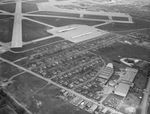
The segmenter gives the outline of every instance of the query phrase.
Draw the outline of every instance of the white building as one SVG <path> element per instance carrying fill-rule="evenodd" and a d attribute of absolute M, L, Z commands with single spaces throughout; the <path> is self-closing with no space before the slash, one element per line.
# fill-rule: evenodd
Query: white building
<path fill-rule="evenodd" d="M 104 79 L 109 79 L 112 75 L 114 73 L 113 64 L 111 63 L 109 63 L 106 65 L 107 66 L 101 69 L 99 77 L 106 78 Z"/>
<path fill-rule="evenodd" d="M 119 83 L 119 84 L 115 90 L 114 94 L 115 92 L 115 94 L 123 97 L 127 97 L 125 96 L 127 95 L 130 88 L 130 85 L 122 83 Z"/>
<path fill-rule="evenodd" d="M 127 67 L 125 70 L 126 70 L 126 74 L 125 72 L 123 79 L 122 77 L 122 81 L 126 81 L 127 82 L 132 83 L 138 71 L 137 69 Z"/>
<path fill-rule="evenodd" d="M 130 86 L 132 83 L 138 71 L 137 69 L 127 67 L 126 70 L 126 72 L 120 81 L 120 82 L 114 92 L 115 94 L 123 97 L 127 97 L 125 96 L 127 95 L 130 88 Z"/>
<path fill-rule="evenodd" d="M 103 30 L 98 29 L 90 26 L 85 25 L 73 24 L 74 25 L 69 25 L 55 28 L 48 30 L 47 31 L 57 36 L 59 36 L 63 38 L 72 42 L 76 43 L 91 39 L 96 38 L 108 33 L 109 32 L 107 32 Z"/>

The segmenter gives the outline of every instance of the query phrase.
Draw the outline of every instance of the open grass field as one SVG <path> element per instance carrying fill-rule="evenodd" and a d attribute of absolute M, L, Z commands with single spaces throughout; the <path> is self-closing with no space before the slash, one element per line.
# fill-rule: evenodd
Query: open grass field
<path fill-rule="evenodd" d="M 43 22 L 50 25 L 58 27 L 64 26 L 72 24 L 80 24 L 87 25 L 91 26 L 103 23 L 105 22 L 100 21 L 96 21 L 84 20 L 70 19 L 63 18 L 49 17 L 45 17 L 31 16 L 25 16 L 27 17 L 38 21 Z"/>
<path fill-rule="evenodd" d="M 26 73 L 23 75 L 19 76 L 15 78 L 14 77 L 14 82 L 13 84 L 8 86 L 6 89 L 8 91 L 22 104 L 29 110 L 34 114 L 86 114 L 88 113 L 82 110 L 78 110 L 70 104 L 61 100 L 57 98 L 56 97 L 56 96 L 59 92 L 60 89 L 57 87 L 51 84 L 45 86 L 46 82 L 38 78 L 27 73 Z"/>
<path fill-rule="evenodd" d="M 83 18 L 98 19 L 100 19 L 109 20 L 108 16 L 96 15 L 92 15 L 84 14 Z"/>
<path fill-rule="evenodd" d="M 133 58 L 137 58 L 145 60 L 148 60 L 149 62 L 150 58 L 150 50 L 144 48 L 139 46 L 125 44 L 119 43 L 113 43 L 115 44 L 105 47 L 101 48 L 97 50 L 89 50 L 92 52 L 98 55 L 101 55 L 108 58 L 112 61 L 113 60 L 118 60 L 119 62 L 120 58 L 117 56 L 126 57 Z"/>
<path fill-rule="evenodd" d="M 13 25 L 14 19 L 6 19 L 4 20 L 0 20 L 0 41 L 4 43 L 10 42 L 12 39 L 12 35 Z"/>
<path fill-rule="evenodd" d="M 128 18 L 126 17 L 118 17 L 112 16 L 113 21 L 114 20 L 123 21 L 128 21 Z"/>
<path fill-rule="evenodd" d="M 23 30 L 23 42 L 26 42 L 41 38 L 53 35 L 48 32 L 46 31 L 50 29 L 51 29 L 51 28 L 44 25 L 39 24 L 28 20 L 23 19 L 25 20 L 22 20 Z"/>
<path fill-rule="evenodd" d="M 133 18 L 133 22 L 135 23 L 132 24 L 128 23 L 130 24 L 124 23 L 112 23 L 102 26 L 97 27 L 97 28 L 110 31 L 125 31 L 137 29 L 150 28 L 150 22 L 145 21 L 140 19 L 137 19 Z"/>
<path fill-rule="evenodd" d="M 1 108 L 0 109 L 0 114 L 18 114 L 9 106 L 7 105 Z"/>
<path fill-rule="evenodd" d="M 16 54 L 18 53 L 13 53 L 9 51 L 6 52 L 2 54 L 0 54 L 0 57 L 7 59 L 5 60 L 14 61 L 20 59 L 23 57 L 27 56 L 29 54 L 25 53 L 20 53 Z"/>
<path fill-rule="evenodd" d="M 32 110 L 30 111 L 34 113 L 32 114 L 42 114 L 40 113 L 47 114 L 86 114 L 88 113 L 82 110 L 76 110 L 72 105 L 57 98 L 56 97 L 56 96 L 59 92 L 60 89 L 57 87 L 51 84 L 49 85 L 40 91 L 35 95 L 34 95 L 32 99 L 31 98 L 32 105 L 30 105 L 29 110 Z M 37 105 L 37 103 L 39 103 L 40 101 L 41 105 Z"/>
<path fill-rule="evenodd" d="M 2 10 L 13 13 L 15 12 L 15 8 L 16 4 L 14 3 L 9 3 L 11 4 L 6 4 L 0 5 L 0 10 Z"/>
<path fill-rule="evenodd" d="M 32 1 L 28 1 L 28 3 L 39 3 L 48 2 L 50 0 L 34 0 Z M 23 0 L 26 1 L 28 0 Z"/>
<path fill-rule="evenodd" d="M 38 11 L 40 12 L 30 13 L 32 14 L 45 15 L 49 15 L 58 16 L 71 17 L 79 17 L 81 15 L 74 13 L 64 13 L 66 12 L 62 13 L 64 12 L 60 12 L 46 11 Z"/>
<path fill-rule="evenodd" d="M 134 84 L 136 85 L 133 85 L 142 90 L 145 89 L 147 84 L 148 80 L 145 76 L 139 73 L 138 73 L 135 78 L 134 80 Z"/>
<path fill-rule="evenodd" d="M 33 3 L 29 2 L 31 3 L 25 2 L 23 3 L 22 4 L 22 11 L 23 13 L 27 13 L 33 11 L 38 11 L 38 7 L 37 7 L 36 3 Z"/>
<path fill-rule="evenodd" d="M 139 46 L 129 45 L 123 44 L 121 45 L 120 46 L 120 47 L 115 49 L 115 48 L 109 53 L 105 55 L 110 58 L 112 59 L 110 60 L 117 59 L 115 60 L 121 59 L 117 57 L 119 56 L 123 57 L 136 58 L 146 60 L 150 60 L 150 50 L 143 48 Z"/>
<path fill-rule="evenodd" d="M 120 53 L 120 55 L 123 55 L 128 57 L 129 56 L 130 57 L 137 58 L 145 60 L 149 60 L 150 58 L 150 50 L 143 48 L 139 46 L 135 46 L 131 45 L 132 46 L 128 45 L 123 45 L 122 48 L 118 50 Z M 124 50 L 124 54 L 121 53 L 121 49 L 122 49 L 123 52 Z"/>
<path fill-rule="evenodd" d="M 0 0 L 0 2 L 7 3 L 11 3 L 15 1 L 16 0 L 11 0 L 7 1 L 3 0 Z"/>
<path fill-rule="evenodd" d="M 8 85 L 5 89 L 7 92 L 8 90 L 10 94 L 18 101 L 22 104 L 27 103 L 29 103 L 29 106 L 32 105 L 30 99 L 35 93 L 36 92 L 40 89 L 47 84 L 47 82 L 39 78 L 28 73 L 25 73 L 20 75 L 16 77 L 15 77 L 12 79 L 13 83 Z"/>
<path fill-rule="evenodd" d="M 141 99 L 139 99 L 136 93 L 129 91 L 129 92 L 124 100 L 122 104 L 118 105 L 121 107 L 119 107 L 120 109 L 118 110 L 124 114 L 129 114 L 129 112 L 127 110 L 128 108 L 133 107 L 138 107 L 140 105 Z M 138 114 L 140 113 L 136 111 L 131 114 Z"/>
<path fill-rule="evenodd" d="M 137 32 L 144 34 L 149 35 L 150 38 L 150 27 L 149 29 L 143 30 L 138 30 Z"/>
<path fill-rule="evenodd" d="M 0 81 L 3 81 L 8 79 L 15 75 L 18 75 L 16 74 L 23 72 L 21 70 L 5 62 L 1 62 L 3 63 L 0 63 Z"/>
<path fill-rule="evenodd" d="M 9 15 L 0 15 L 0 22 L 3 18 L 4 19 L 10 18 L 15 16 Z"/>
<path fill-rule="evenodd" d="M 131 30 L 127 31 L 115 31 L 115 33 L 123 35 L 126 35 L 131 33 L 136 32 L 143 34 L 148 35 L 150 36 L 150 28 L 146 28 L 142 30 L 138 30 L 134 29 L 136 30 L 133 30 L 129 31 Z"/>

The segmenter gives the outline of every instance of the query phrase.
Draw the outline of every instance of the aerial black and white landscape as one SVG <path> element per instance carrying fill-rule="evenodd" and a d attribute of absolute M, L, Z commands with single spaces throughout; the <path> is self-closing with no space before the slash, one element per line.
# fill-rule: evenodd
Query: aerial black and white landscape
<path fill-rule="evenodd" d="M 150 29 L 150 0 L 0 0 L 0 114 L 149 114 L 150 112 Z"/>

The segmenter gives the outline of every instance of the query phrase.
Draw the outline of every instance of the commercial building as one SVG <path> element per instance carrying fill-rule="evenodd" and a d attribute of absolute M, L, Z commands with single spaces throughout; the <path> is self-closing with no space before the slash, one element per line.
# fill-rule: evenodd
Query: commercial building
<path fill-rule="evenodd" d="M 105 66 L 107 67 L 102 68 L 100 72 L 99 77 L 101 77 L 105 79 L 109 79 L 112 75 L 114 73 L 113 64 L 111 63 L 109 63 Z"/>
<path fill-rule="evenodd" d="M 127 67 L 126 70 L 126 71 L 123 78 L 122 77 L 121 82 L 132 83 L 138 71 L 137 69 Z"/>
<path fill-rule="evenodd" d="M 127 67 L 126 70 L 126 72 L 120 81 L 120 82 L 114 92 L 115 94 L 123 97 L 127 97 L 125 96 L 127 95 L 130 88 L 130 86 L 132 83 L 138 71 L 137 69 Z"/>
<path fill-rule="evenodd" d="M 114 94 L 115 92 L 115 94 L 123 97 L 127 97 L 126 96 L 130 88 L 130 85 L 122 83 L 119 83 L 119 84 L 115 90 Z"/>

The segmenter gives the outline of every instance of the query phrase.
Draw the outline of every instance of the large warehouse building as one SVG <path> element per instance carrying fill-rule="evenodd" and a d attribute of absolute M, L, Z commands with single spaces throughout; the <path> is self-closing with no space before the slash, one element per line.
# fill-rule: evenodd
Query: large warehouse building
<path fill-rule="evenodd" d="M 130 86 L 132 83 L 138 71 L 137 69 L 130 68 L 126 68 L 126 72 L 120 81 L 120 82 L 115 90 L 115 92 L 113 92 L 117 95 L 124 97 L 126 97 L 126 95 L 127 95 L 130 88 Z"/>

